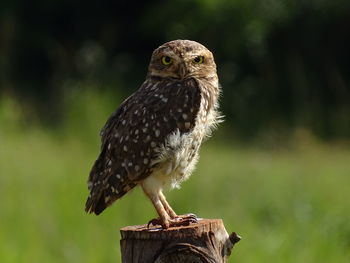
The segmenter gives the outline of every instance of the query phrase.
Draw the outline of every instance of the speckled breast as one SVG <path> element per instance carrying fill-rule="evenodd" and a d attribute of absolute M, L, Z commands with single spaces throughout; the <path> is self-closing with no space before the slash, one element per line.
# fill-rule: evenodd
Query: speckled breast
<path fill-rule="evenodd" d="M 204 137 L 210 133 L 211 128 L 215 125 L 217 112 L 214 107 L 210 108 L 208 106 L 209 104 L 205 96 L 202 95 L 200 107 L 193 130 L 185 134 L 176 133 L 168 137 L 169 145 L 171 145 L 172 152 L 166 153 L 166 156 L 172 156 L 161 165 L 165 174 L 169 176 L 170 174 L 171 184 L 172 187 L 178 187 L 180 183 L 188 179 L 194 169 L 197 162 L 199 149 Z"/>

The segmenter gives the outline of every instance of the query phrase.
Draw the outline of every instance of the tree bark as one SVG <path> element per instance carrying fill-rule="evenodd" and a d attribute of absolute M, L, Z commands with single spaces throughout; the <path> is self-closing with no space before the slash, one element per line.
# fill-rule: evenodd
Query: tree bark
<path fill-rule="evenodd" d="M 150 226 L 149 228 L 145 225 L 128 226 L 121 229 L 121 251 L 123 263 L 173 263 L 224 263 L 228 262 L 228 258 L 231 253 L 234 244 L 238 242 L 241 238 L 235 233 L 228 235 L 221 219 L 201 219 L 196 223 L 191 224 L 188 226 L 174 227 L 167 229 L 163 229 L 156 226 Z"/>

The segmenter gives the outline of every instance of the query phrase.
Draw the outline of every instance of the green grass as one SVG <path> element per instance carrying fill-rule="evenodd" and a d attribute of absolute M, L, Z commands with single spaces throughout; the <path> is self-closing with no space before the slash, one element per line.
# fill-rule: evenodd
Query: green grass
<path fill-rule="evenodd" d="M 222 218 L 229 232 L 236 231 L 243 237 L 242 241 L 237 244 L 231 257 L 231 262 L 299 262 L 334 262 L 341 263 L 350 262 L 350 148 L 343 145 L 302 142 L 284 149 L 239 146 L 228 139 L 223 143 L 217 135 L 202 147 L 198 168 L 190 179 L 182 185 L 182 189 L 169 192 L 167 196 L 174 209 L 180 214 L 191 212 L 206 218 Z M 98 153 L 99 144 L 98 131 L 111 109 L 101 109 L 97 106 L 103 103 L 97 100 L 94 104 L 93 98 L 88 107 L 77 106 L 80 110 L 68 109 L 67 125 L 58 132 L 45 130 L 38 125 L 21 125 L 20 110 L 10 100 L 0 103 L 0 143 L 0 194 L 2 198 L 0 205 L 0 263 L 17 262 L 120 262 L 119 230 L 122 226 L 145 223 L 155 216 L 155 211 L 138 188 L 98 216 L 84 214 L 84 205 L 87 194 L 86 181 L 89 170 Z"/>

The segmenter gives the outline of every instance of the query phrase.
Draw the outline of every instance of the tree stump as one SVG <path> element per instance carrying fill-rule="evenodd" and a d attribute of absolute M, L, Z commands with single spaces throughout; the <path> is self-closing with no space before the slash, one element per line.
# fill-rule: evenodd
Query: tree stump
<path fill-rule="evenodd" d="M 235 233 L 228 235 L 221 219 L 199 219 L 197 223 L 192 223 L 188 226 L 174 227 L 167 229 L 163 229 L 157 226 L 150 226 L 149 228 L 145 225 L 128 226 L 121 229 L 121 245 L 122 263 L 182 263 L 186 262 L 197 263 L 223 263 L 228 262 L 228 258 L 231 253 L 234 244 L 238 242 L 241 238 Z"/>

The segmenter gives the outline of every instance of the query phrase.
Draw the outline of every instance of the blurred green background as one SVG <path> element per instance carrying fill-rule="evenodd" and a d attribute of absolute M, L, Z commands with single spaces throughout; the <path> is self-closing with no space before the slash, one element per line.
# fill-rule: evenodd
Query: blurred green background
<path fill-rule="evenodd" d="M 175 190 L 167 194 L 170 203 L 179 214 L 192 212 L 201 217 L 223 219 L 228 232 L 237 231 L 244 238 L 236 246 L 230 262 L 350 262 L 350 14 L 350 2 L 346 0 L 322 1 L 268 0 L 260 1 L 238 0 L 207 0 L 145 1 L 131 4 L 127 1 L 35 1 L 3 0 L 0 4 L 0 196 L 0 262 L 120 262 L 119 231 L 122 226 L 145 223 L 156 215 L 154 209 L 138 188 L 98 216 L 84 214 L 84 203 L 88 193 L 86 182 L 89 171 L 99 151 L 99 129 L 123 99 L 137 89 L 145 77 L 148 61 L 154 48 L 172 39 L 191 39 L 202 43 L 214 53 L 223 90 L 221 109 L 227 119 L 202 148 L 198 169 L 180 191 Z"/>

